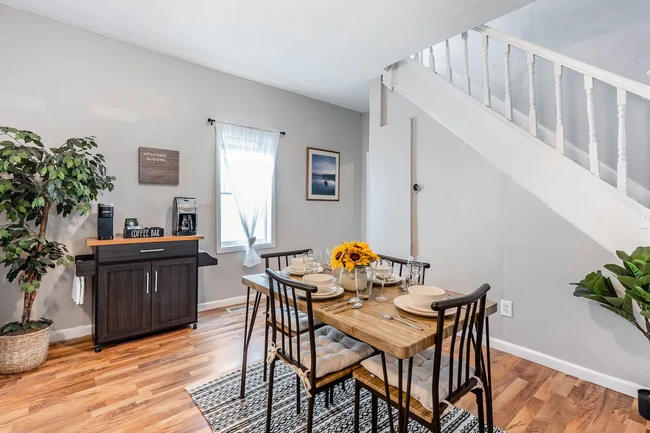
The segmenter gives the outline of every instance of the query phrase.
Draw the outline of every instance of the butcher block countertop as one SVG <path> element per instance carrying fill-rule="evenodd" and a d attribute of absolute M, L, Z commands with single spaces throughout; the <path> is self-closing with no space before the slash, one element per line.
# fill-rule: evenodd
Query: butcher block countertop
<path fill-rule="evenodd" d="M 124 238 L 121 236 L 117 236 L 113 239 L 109 240 L 100 240 L 95 237 L 93 238 L 86 238 L 86 245 L 89 247 L 95 247 L 113 245 L 122 245 L 144 243 L 169 242 L 186 241 L 195 241 L 204 239 L 204 235 L 190 235 L 184 236 L 167 235 L 160 237 L 130 238 Z"/>

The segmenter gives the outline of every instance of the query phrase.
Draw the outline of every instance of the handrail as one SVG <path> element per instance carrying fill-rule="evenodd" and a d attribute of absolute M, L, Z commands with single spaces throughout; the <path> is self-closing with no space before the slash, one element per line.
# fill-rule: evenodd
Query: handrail
<path fill-rule="evenodd" d="M 615 87 L 623 89 L 629 92 L 650 100 L 650 86 L 580 61 L 511 35 L 499 30 L 483 25 L 474 28 L 475 31 L 535 55 L 566 67 L 587 76 L 592 77 Z"/>

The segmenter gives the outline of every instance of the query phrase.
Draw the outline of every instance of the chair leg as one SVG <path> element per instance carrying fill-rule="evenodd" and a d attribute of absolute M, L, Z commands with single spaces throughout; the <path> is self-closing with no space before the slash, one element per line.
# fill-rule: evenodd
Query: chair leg
<path fill-rule="evenodd" d="M 276 360 L 274 359 L 270 364 L 269 368 L 268 393 L 267 411 L 266 428 L 266 433 L 270 433 L 271 429 L 271 420 L 273 401 L 273 391 L 274 373 L 274 369 Z"/>
<path fill-rule="evenodd" d="M 300 378 L 296 375 L 296 406 L 297 414 L 299 415 L 301 411 L 301 396 L 300 392 L 301 382 Z"/>
<path fill-rule="evenodd" d="M 360 407 L 360 394 L 361 386 L 360 386 L 358 381 L 355 380 L 355 400 L 354 405 L 355 403 L 354 410 L 354 433 L 359 433 L 359 429 Z"/>
<path fill-rule="evenodd" d="M 269 301 L 267 295 L 266 302 L 266 312 L 264 320 L 265 320 L 265 329 L 264 346 L 264 350 L 263 381 L 266 382 L 267 378 L 267 370 L 268 364 L 267 359 L 268 347 L 269 323 L 268 325 L 269 309 Z"/>
<path fill-rule="evenodd" d="M 476 397 L 477 407 L 478 411 L 479 433 L 485 433 L 485 418 L 484 409 L 483 394 L 483 390 L 479 388 L 473 391 Z"/>
<path fill-rule="evenodd" d="M 313 426 L 313 422 L 314 402 L 315 398 L 313 397 L 309 397 L 308 402 L 308 413 L 307 426 L 306 433 L 312 433 Z"/>
<path fill-rule="evenodd" d="M 324 390 L 325 406 L 328 410 L 329 409 L 330 401 L 330 389 L 328 388 Z"/>
<path fill-rule="evenodd" d="M 376 395 L 372 394 L 371 401 L 371 417 L 372 433 L 377 433 L 378 431 L 378 398 Z M 390 407 L 389 410 L 391 410 Z"/>

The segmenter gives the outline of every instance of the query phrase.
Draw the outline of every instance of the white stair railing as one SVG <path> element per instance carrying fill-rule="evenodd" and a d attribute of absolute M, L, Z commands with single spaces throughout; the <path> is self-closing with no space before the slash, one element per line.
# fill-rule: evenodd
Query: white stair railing
<path fill-rule="evenodd" d="M 504 98 L 504 115 L 508 120 L 513 121 L 513 114 L 510 75 L 510 60 L 511 46 L 526 52 L 528 73 L 529 105 L 528 120 L 529 134 L 538 137 L 537 102 L 535 83 L 535 61 L 538 57 L 550 61 L 554 68 L 555 101 L 556 113 L 555 138 L 555 148 L 560 154 L 565 155 L 565 137 L 562 99 L 563 95 L 563 70 L 567 68 L 583 75 L 587 111 L 588 131 L 589 170 L 600 179 L 600 162 L 598 154 L 598 141 L 596 131 L 596 121 L 594 109 L 594 79 L 617 88 L 617 112 L 618 122 L 616 182 L 617 189 L 627 195 L 627 162 L 626 117 L 627 98 L 628 92 L 650 101 L 650 86 L 585 63 L 498 30 L 483 25 L 472 29 L 480 35 L 482 44 L 483 78 L 483 102 L 487 107 L 491 107 L 491 97 L 488 54 L 489 40 L 494 39 L 504 44 L 503 56 L 505 93 Z M 464 68 L 462 90 L 471 95 L 469 59 L 469 44 L 468 31 L 462 34 Z M 437 73 L 433 46 L 411 57 L 424 64 L 424 53 L 428 52 L 427 66 L 432 72 Z M 449 39 L 444 42 L 445 52 L 444 76 L 451 84 L 453 79 Z"/>

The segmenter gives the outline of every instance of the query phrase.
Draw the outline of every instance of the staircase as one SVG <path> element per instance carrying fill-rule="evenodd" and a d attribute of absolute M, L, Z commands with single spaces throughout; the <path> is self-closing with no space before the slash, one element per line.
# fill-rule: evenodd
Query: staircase
<path fill-rule="evenodd" d="M 480 26 L 461 35 L 462 53 L 460 57 L 463 66 L 460 73 L 452 70 L 453 51 L 449 40 L 414 55 L 389 67 L 383 77 L 383 83 L 390 90 L 400 93 L 455 134 L 516 182 L 542 200 L 547 206 L 611 252 L 621 249 L 631 251 L 637 246 L 647 244 L 650 213 L 650 187 L 642 182 L 633 182 L 628 175 L 627 107 L 630 100 L 637 106 L 650 100 L 650 86 L 629 79 L 560 54 L 486 26 Z M 522 107 L 521 89 L 514 90 L 511 84 L 511 55 L 515 52 L 525 59 L 527 94 Z M 563 109 L 568 106 L 574 108 L 583 106 L 587 126 L 584 131 L 572 128 L 570 136 L 583 145 L 569 142 L 567 131 L 572 125 L 566 124 Z M 539 87 L 554 95 L 554 116 L 549 125 L 549 115 L 540 121 L 538 113 Z M 566 75 L 579 78 L 584 91 L 581 101 L 574 100 L 575 94 L 562 95 Z M 599 142 L 599 131 L 609 124 L 617 131 L 615 142 Z M 489 77 L 498 68 L 503 91 L 493 91 Z M 552 71 L 548 81 L 536 75 L 539 62 Z M 599 96 L 615 92 L 616 107 L 608 107 L 607 98 L 595 97 L 594 88 Z M 504 61 L 495 66 L 495 53 L 490 52 L 491 47 L 498 47 Z M 596 116 L 609 110 L 616 114 L 610 118 Z M 606 156 L 616 154 L 615 162 Z M 480 42 L 478 49 L 471 41 Z M 482 67 L 472 69 L 477 63 Z"/>

